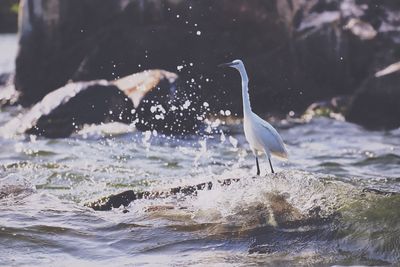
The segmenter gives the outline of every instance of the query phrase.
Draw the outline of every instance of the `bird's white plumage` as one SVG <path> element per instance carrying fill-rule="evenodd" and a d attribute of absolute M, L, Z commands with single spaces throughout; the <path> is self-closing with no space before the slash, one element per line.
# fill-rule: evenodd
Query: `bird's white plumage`
<path fill-rule="evenodd" d="M 275 156 L 283 159 L 287 159 L 288 154 L 282 139 L 278 133 L 275 128 L 254 113 L 252 113 L 252 116 L 245 117 L 244 122 L 244 127 L 245 135 L 252 149 L 255 150 L 254 153 L 259 152 L 264 152 L 269 158 L 271 154 Z"/>
<path fill-rule="evenodd" d="M 282 139 L 281 137 L 275 128 L 252 111 L 248 91 L 248 77 L 243 62 L 240 60 L 235 60 L 227 65 L 238 70 L 242 79 L 242 95 L 243 99 L 244 121 L 244 130 L 246 138 L 249 143 L 251 149 L 257 157 L 257 153 L 265 153 L 269 159 L 273 155 L 284 159 L 288 159 L 288 154 Z"/>

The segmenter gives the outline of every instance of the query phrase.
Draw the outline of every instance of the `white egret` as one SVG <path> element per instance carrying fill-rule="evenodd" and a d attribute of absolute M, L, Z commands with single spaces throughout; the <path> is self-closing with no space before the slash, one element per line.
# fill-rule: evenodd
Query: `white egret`
<path fill-rule="evenodd" d="M 243 115 L 244 113 L 244 130 L 245 136 L 256 159 L 257 171 L 257 175 L 260 175 L 260 171 L 258 159 L 258 153 L 265 153 L 269 161 L 271 172 L 274 173 L 271 161 L 271 155 L 277 156 L 279 158 L 286 159 L 288 158 L 288 154 L 282 139 L 280 135 L 272 125 L 262 119 L 252 111 L 248 91 L 248 84 L 249 80 L 243 62 L 240 60 L 235 60 L 231 62 L 219 65 L 219 67 L 232 67 L 239 71 L 242 81 Z"/>

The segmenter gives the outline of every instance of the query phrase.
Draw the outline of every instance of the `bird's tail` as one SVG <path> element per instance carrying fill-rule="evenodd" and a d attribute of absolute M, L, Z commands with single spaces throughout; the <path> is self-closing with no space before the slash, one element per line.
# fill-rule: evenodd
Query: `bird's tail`
<path fill-rule="evenodd" d="M 280 159 L 281 160 L 288 160 L 289 157 L 288 152 L 285 146 L 283 146 L 282 150 L 276 151 L 271 151 L 271 154 Z"/>

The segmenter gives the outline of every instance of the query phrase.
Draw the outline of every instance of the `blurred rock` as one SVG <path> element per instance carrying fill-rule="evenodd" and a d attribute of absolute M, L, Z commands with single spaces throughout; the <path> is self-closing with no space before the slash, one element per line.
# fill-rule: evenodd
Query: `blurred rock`
<path fill-rule="evenodd" d="M 400 104 L 399 106 L 400 92 L 399 88 L 400 80 L 400 72 L 396 71 L 384 76 L 372 77 L 366 80 L 356 93 L 347 113 L 346 118 L 349 121 L 360 124 L 369 129 L 392 129 L 400 127 Z"/>
<path fill-rule="evenodd" d="M 307 121 L 314 117 L 327 117 L 340 120 L 344 120 L 344 114 L 346 114 L 349 105 L 351 100 L 351 96 L 339 96 L 329 99 L 331 100 L 319 101 L 314 103 L 309 106 L 301 117 Z"/>
<path fill-rule="evenodd" d="M 215 66 L 234 55 L 242 58 L 250 50 L 255 54 L 272 49 L 287 39 L 283 25 L 277 24 L 278 18 L 272 3 L 240 1 L 166 1 L 158 0 L 154 1 L 104 0 L 100 6 L 96 0 L 73 0 L 69 1 L 53 0 L 50 5 L 44 0 L 24 0 L 22 4 L 21 48 L 17 61 L 16 89 L 22 92 L 20 103 L 26 106 L 36 102 L 49 92 L 63 85 L 70 79 L 76 81 L 102 79 L 112 80 L 141 70 L 160 68 L 175 72 L 179 66 L 183 66 L 179 74 L 184 82 L 194 79 L 195 83 L 202 86 L 202 94 L 210 97 L 210 101 L 217 100 L 218 88 L 212 81 L 225 83 L 224 88 L 229 88 L 230 81 L 222 78 L 220 74 L 215 74 Z M 243 38 L 249 42 L 242 42 Z M 240 96 L 239 90 L 236 95 Z"/>
<path fill-rule="evenodd" d="M 241 57 L 246 64 L 250 78 L 250 94 L 255 111 L 262 114 L 273 112 L 304 111 L 311 103 L 336 96 L 352 94 L 376 68 L 377 51 L 395 50 L 400 40 L 398 33 L 400 3 L 392 1 L 380 1 L 378 6 L 374 0 L 301 0 L 279 1 L 213 0 L 196 1 L 170 0 L 139 1 L 129 0 L 103 0 L 101 4 L 95 0 L 24 0 L 22 4 L 21 47 L 17 61 L 16 87 L 21 93 L 20 104 L 31 105 L 68 81 L 86 81 L 100 79 L 112 80 L 146 69 L 163 69 L 173 72 L 178 71 L 180 78 L 176 83 L 177 92 L 190 102 L 199 100 L 190 98 L 192 94 L 208 103 L 213 114 L 225 109 L 240 114 L 242 109 L 239 76 L 235 71 L 217 71 L 215 65 Z M 145 129 L 159 128 L 148 107 L 142 116 L 153 120 L 150 126 L 139 121 L 138 127 Z M 174 116 L 167 119 L 175 120 Z"/>
<path fill-rule="evenodd" d="M 120 9 L 119 5 L 121 1 L 104 0 L 100 5 L 98 1 L 88 0 L 22 0 L 19 14 L 21 23 L 19 31 L 20 37 L 20 49 L 16 61 L 16 76 L 15 81 L 16 89 L 21 92 L 19 103 L 27 107 L 41 100 L 46 94 L 63 86 L 70 80 L 78 69 L 85 56 L 96 50 L 96 43 L 101 41 L 103 28 L 114 19 Z M 112 61 L 107 63 L 113 65 Z"/>
<path fill-rule="evenodd" d="M 373 28 L 371 24 L 361 21 L 362 20 L 352 18 L 344 27 L 344 29 L 350 30 L 353 34 L 357 36 L 362 40 L 370 40 L 374 39 L 377 35 L 377 31 Z"/>
<path fill-rule="evenodd" d="M 375 77 L 379 78 L 380 77 L 391 74 L 396 72 L 400 72 L 400 62 L 399 62 L 392 64 L 385 68 L 377 72 L 376 71 Z"/>
<path fill-rule="evenodd" d="M 110 82 L 100 80 L 88 82 L 79 82 L 71 83 L 48 94 L 39 103 L 35 105 L 25 114 L 12 120 L 1 129 L 4 135 L 12 135 L 16 133 L 25 133 L 43 136 L 52 138 L 65 137 L 80 130 L 86 124 L 96 124 L 114 122 L 120 122 L 128 124 L 134 123 L 139 131 L 155 131 L 165 134 L 183 134 L 194 133 L 202 127 L 204 109 L 200 106 L 194 91 L 190 96 L 186 95 L 188 91 L 179 91 L 178 74 L 160 70 L 150 70 L 135 74 Z"/>
<path fill-rule="evenodd" d="M 104 122 L 118 122 L 131 123 L 133 116 L 130 110 L 133 110 L 133 104 L 122 91 L 115 86 L 105 81 L 93 81 L 89 82 L 72 83 L 60 88 L 44 97 L 43 100 L 31 108 L 27 113 L 15 118 L 5 125 L 0 131 L 5 135 L 13 135 L 16 133 L 26 133 L 53 138 L 66 137 L 82 128 L 83 124 L 98 124 Z"/>
<path fill-rule="evenodd" d="M 17 32 L 17 23 L 18 15 L 17 17 L 18 8 L 18 4 L 19 0 L 3 0 L 1 1 L 0 2 L 0 33 L 13 33 Z"/>

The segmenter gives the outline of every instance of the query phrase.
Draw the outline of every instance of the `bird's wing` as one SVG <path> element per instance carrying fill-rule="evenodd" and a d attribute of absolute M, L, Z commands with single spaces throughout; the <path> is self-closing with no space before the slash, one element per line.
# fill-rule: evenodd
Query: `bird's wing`
<path fill-rule="evenodd" d="M 281 158 L 286 159 L 288 158 L 288 153 L 281 137 L 274 127 L 264 120 L 258 116 L 259 115 L 254 114 L 255 121 L 259 128 L 261 140 L 263 143 L 273 155 Z M 267 131 L 269 133 L 262 134 L 260 133 Z"/>

